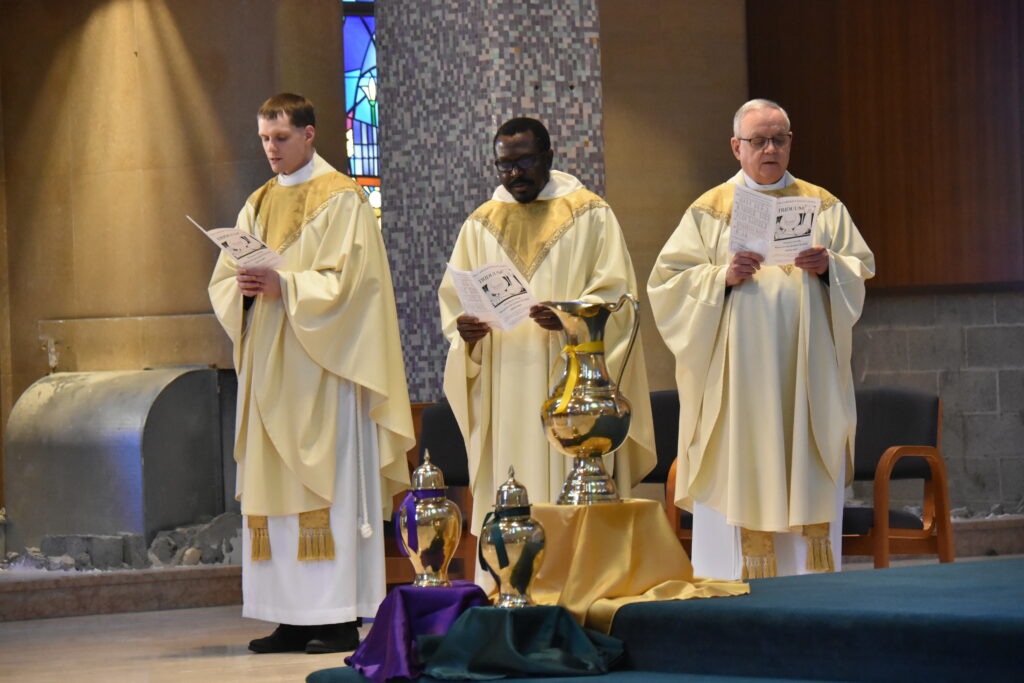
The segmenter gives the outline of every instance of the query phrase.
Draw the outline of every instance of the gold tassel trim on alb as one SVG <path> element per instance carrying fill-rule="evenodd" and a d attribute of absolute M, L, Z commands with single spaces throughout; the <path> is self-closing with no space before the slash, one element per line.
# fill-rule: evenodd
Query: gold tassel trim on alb
<path fill-rule="evenodd" d="M 247 525 L 250 533 L 251 557 L 251 561 L 266 561 L 271 559 L 271 552 L 268 528 L 268 518 L 262 515 L 258 516 L 249 515 Z"/>
<path fill-rule="evenodd" d="M 807 542 L 807 554 L 806 569 L 811 572 L 828 573 L 835 571 L 833 553 L 830 538 L 830 524 L 827 522 L 803 526 L 803 535 Z"/>
<path fill-rule="evenodd" d="M 298 561 L 306 561 L 333 560 L 335 556 L 334 541 L 330 528 L 330 507 L 299 514 L 299 538 Z"/>
<path fill-rule="evenodd" d="M 777 576 L 777 562 L 774 547 L 774 540 L 772 532 L 757 531 L 741 528 L 741 546 L 743 558 L 743 580 L 763 578 L 771 578 Z"/>

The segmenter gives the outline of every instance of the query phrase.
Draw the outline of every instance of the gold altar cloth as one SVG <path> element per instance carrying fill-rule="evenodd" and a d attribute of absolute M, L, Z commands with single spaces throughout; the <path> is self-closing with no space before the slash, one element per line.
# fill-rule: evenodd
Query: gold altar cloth
<path fill-rule="evenodd" d="M 742 595 L 750 592 L 747 583 L 694 577 L 690 561 L 670 526 L 660 503 L 643 499 L 629 499 L 619 503 L 575 505 L 533 504 L 532 515 L 545 529 L 545 557 L 531 587 L 531 596 L 538 604 L 563 606 L 582 624 L 608 634 L 617 608 L 635 602 Z"/>

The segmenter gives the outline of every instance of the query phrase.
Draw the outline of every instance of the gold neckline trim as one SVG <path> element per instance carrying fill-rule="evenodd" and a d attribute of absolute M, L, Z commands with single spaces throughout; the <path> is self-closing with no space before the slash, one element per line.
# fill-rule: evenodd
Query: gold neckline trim
<path fill-rule="evenodd" d="M 499 227 L 492 222 L 489 218 L 481 213 L 476 213 L 470 217 L 481 223 L 495 238 L 506 255 L 524 277 L 530 281 L 550 251 L 559 240 L 575 223 L 580 216 L 593 209 L 609 205 L 602 199 L 595 199 L 582 204 L 574 209 L 571 216 L 558 227 L 538 251 L 531 263 L 527 264 L 508 246 L 508 240 Z"/>

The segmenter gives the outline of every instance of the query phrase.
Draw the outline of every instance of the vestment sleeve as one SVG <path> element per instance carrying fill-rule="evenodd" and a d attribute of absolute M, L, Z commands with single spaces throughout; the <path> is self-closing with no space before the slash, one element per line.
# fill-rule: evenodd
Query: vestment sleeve
<path fill-rule="evenodd" d="M 461 353 L 469 355 L 469 349 L 457 331 L 457 318 L 465 312 L 449 273 L 446 267 L 438 293 L 441 317 L 442 331 L 453 348 L 459 348 Z M 455 268 L 461 270 L 471 270 L 484 264 L 475 263 L 472 256 L 474 236 L 479 228 L 468 221 L 463 226 L 456 240 L 449 262 Z M 474 376 L 479 370 L 479 349 L 473 354 L 477 360 L 471 363 L 476 367 L 469 372 Z"/>
<path fill-rule="evenodd" d="M 309 268 L 297 271 L 281 270 L 282 302 L 291 330 L 309 358 L 325 370 L 371 391 L 370 416 L 377 425 L 381 472 L 386 486 L 382 491 L 386 502 L 409 481 L 405 452 L 415 444 L 391 275 L 383 241 L 372 211 L 356 192 L 344 192 L 330 200 L 326 209 L 326 226 Z"/>
<path fill-rule="evenodd" d="M 829 252 L 829 272 L 830 300 L 834 326 L 839 324 L 852 328 L 861 315 L 865 292 L 865 281 L 875 275 L 875 264 L 873 255 L 857 229 L 844 205 L 838 203 L 824 213 L 836 227 L 831 236 L 831 243 L 827 245 Z M 850 362 L 850 351 L 848 347 L 844 354 L 837 352 L 841 366 Z"/>
<path fill-rule="evenodd" d="M 683 455 L 691 442 L 697 425 L 706 382 L 713 380 L 708 375 L 715 346 L 726 341 L 717 337 L 726 302 L 726 264 L 717 262 L 715 247 L 725 228 L 725 222 L 691 207 L 686 213 L 657 258 L 648 282 L 648 294 L 657 326 L 676 363 L 676 380 L 680 396 L 680 412 L 678 452 Z M 690 476 L 688 459 L 680 457 L 677 468 L 677 504 L 685 501 Z"/>
<path fill-rule="evenodd" d="M 466 444 L 471 485 L 475 484 L 478 474 L 483 438 L 489 432 L 490 398 L 489 374 L 481 372 L 483 358 L 489 357 L 492 343 L 491 333 L 471 346 L 462 339 L 456 328 L 457 318 L 465 312 L 446 268 L 438 294 L 443 332 L 450 344 L 447 355 L 444 373 L 444 390 Z M 449 262 L 455 269 L 470 270 L 483 265 L 476 262 L 476 240 L 480 235 L 480 226 L 470 219 L 465 222 L 456 240 Z"/>
<path fill-rule="evenodd" d="M 862 313 L 865 294 L 865 281 L 875 275 L 875 265 L 873 255 L 857 229 L 844 205 L 838 202 L 822 213 L 823 241 L 829 253 L 828 319 L 806 314 L 811 339 L 832 339 L 839 382 L 838 391 L 822 384 L 825 380 L 825 373 L 813 373 L 809 378 L 809 390 L 812 396 L 837 396 L 842 398 L 842 412 L 837 408 L 830 409 L 830 401 L 813 400 L 810 407 L 813 429 L 821 451 L 827 453 L 838 450 L 833 444 L 846 443 L 846 479 L 852 478 L 856 413 L 851 366 L 852 346 L 852 329 Z M 826 361 L 816 359 L 824 350 L 813 344 L 807 351 L 811 367 L 823 367 Z M 845 424 L 849 426 L 842 438 L 828 438 L 825 434 L 833 430 L 830 425 Z M 838 479 L 838 462 L 830 458 L 827 463 L 834 478 Z M 830 326 L 824 330 L 818 326 Z"/>

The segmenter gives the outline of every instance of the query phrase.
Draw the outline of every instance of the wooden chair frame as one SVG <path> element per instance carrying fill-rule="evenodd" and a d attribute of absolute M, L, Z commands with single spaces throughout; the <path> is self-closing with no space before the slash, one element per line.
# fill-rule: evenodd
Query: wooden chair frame
<path fill-rule="evenodd" d="M 953 562 L 955 557 L 948 490 L 948 475 L 941 453 L 942 405 L 939 401 L 936 446 L 895 446 L 888 448 L 880 459 L 874 476 L 873 525 L 866 535 L 843 535 L 842 550 L 844 555 L 865 555 L 874 557 L 874 568 L 888 568 L 891 554 L 935 554 L 942 563 Z M 889 527 L 890 483 L 893 470 L 900 457 L 923 456 L 932 476 L 924 482 L 922 513 L 923 529 L 895 529 Z M 671 465 L 666 482 L 665 512 L 669 522 L 688 554 L 692 554 L 692 530 L 679 529 L 680 511 L 674 504 L 677 460 Z"/>
<path fill-rule="evenodd" d="M 889 566 L 890 554 L 936 554 L 943 563 L 955 561 L 949 499 L 947 471 L 939 447 L 923 446 L 894 446 L 887 449 L 879 461 L 874 477 L 873 526 L 866 535 L 843 535 L 843 555 L 873 555 L 875 568 L 885 568 Z M 932 476 L 924 482 L 922 518 L 924 529 L 892 529 L 889 525 L 890 480 L 893 469 L 899 458 L 917 456 L 925 458 Z M 941 435 L 941 417 L 938 430 Z"/>

